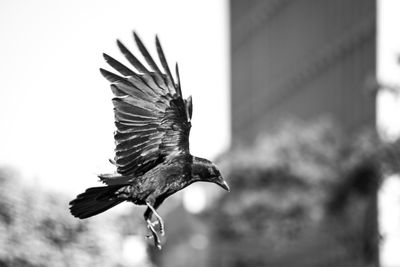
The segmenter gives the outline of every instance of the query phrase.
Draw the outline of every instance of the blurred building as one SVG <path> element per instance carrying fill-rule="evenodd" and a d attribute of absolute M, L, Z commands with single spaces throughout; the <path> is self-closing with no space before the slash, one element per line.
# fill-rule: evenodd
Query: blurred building
<path fill-rule="evenodd" d="M 367 83 L 375 76 L 376 62 L 376 0 L 339 0 L 331 1 L 309 0 L 254 0 L 250 1 L 230 0 L 231 28 L 231 76 L 232 92 L 231 96 L 232 126 L 232 143 L 251 140 L 261 131 L 273 127 L 275 123 L 289 117 L 296 117 L 305 120 L 309 120 L 322 116 L 329 116 L 346 131 L 353 132 L 366 127 L 375 125 L 375 100 L 367 90 Z"/>
<path fill-rule="evenodd" d="M 230 0 L 231 35 L 231 110 L 232 144 L 247 143 L 278 125 L 287 118 L 311 121 L 324 117 L 329 118 L 347 134 L 357 133 L 365 129 L 375 129 L 375 95 L 371 89 L 376 73 L 376 0 L 337 0 L 333 1 L 309 0 L 254 0 L 250 1 Z M 329 245 L 329 249 L 323 249 L 324 239 L 314 242 L 301 253 L 296 249 L 296 255 L 284 252 L 274 257 L 285 259 L 267 266 L 363 266 L 378 266 L 378 244 L 376 196 L 372 192 L 371 197 L 361 200 L 367 207 L 359 225 L 365 224 L 365 233 L 361 235 L 367 240 L 358 243 L 368 255 L 361 264 L 355 262 L 351 254 L 345 258 L 339 252 L 344 249 L 337 244 Z M 224 264 L 222 260 L 214 266 L 257 266 L 236 261 Z M 299 263 L 296 256 L 304 260 L 320 254 L 319 261 Z M 228 245 L 225 260 L 238 248 L 237 252 L 243 248 Z M 339 223 L 344 229 L 349 228 L 344 221 Z M 217 255 L 213 258 L 221 257 L 225 255 Z M 287 262 L 288 256 L 292 263 Z"/>

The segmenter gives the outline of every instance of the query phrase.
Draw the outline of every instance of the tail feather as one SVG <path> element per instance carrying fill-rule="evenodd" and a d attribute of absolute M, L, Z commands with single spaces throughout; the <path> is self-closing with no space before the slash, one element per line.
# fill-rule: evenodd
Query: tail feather
<path fill-rule="evenodd" d="M 109 186 L 88 188 L 85 192 L 78 195 L 75 199 L 70 202 L 70 211 L 72 215 L 78 218 L 83 219 L 96 215 L 105 211 L 119 204 L 124 201 L 124 199 L 118 198 L 114 195 L 115 192 L 125 185 L 118 185 L 114 186 Z"/>

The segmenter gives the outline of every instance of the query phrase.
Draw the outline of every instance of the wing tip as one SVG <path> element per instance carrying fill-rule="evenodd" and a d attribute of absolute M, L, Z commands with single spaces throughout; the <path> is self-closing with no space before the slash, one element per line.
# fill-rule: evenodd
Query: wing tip
<path fill-rule="evenodd" d="M 138 43 L 138 42 L 142 43 L 142 42 L 139 36 L 136 32 L 137 31 L 133 31 L 133 35 L 136 43 Z"/>
<path fill-rule="evenodd" d="M 180 96 L 182 97 L 181 84 L 180 78 L 179 71 L 178 63 L 176 61 L 175 66 L 175 70 L 177 81 L 177 89 Z"/>
<path fill-rule="evenodd" d="M 128 50 L 124 44 L 118 39 L 117 38 L 116 42 L 119 49 L 124 55 L 125 53 L 125 51 Z"/>
<path fill-rule="evenodd" d="M 100 73 L 104 76 L 106 76 L 108 72 L 108 71 L 102 68 L 99 68 Z"/>
<path fill-rule="evenodd" d="M 105 61 L 108 62 L 111 58 L 112 57 L 105 53 L 102 53 L 102 55 Z"/>

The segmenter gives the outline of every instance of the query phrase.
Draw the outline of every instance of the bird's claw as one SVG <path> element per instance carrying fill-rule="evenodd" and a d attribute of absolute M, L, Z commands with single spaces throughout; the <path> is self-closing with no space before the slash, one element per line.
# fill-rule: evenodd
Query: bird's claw
<path fill-rule="evenodd" d="M 154 238 L 154 245 L 160 250 L 162 249 L 161 244 L 159 236 L 158 236 L 156 231 L 154 227 L 154 226 L 158 224 L 156 220 L 156 222 L 152 222 L 149 220 L 147 220 L 147 226 L 150 231 L 151 231 L 152 235 L 148 235 L 145 237 L 149 239 Z"/>
<path fill-rule="evenodd" d="M 152 225 L 154 227 L 158 225 L 159 223 L 157 220 L 153 222 L 151 222 L 150 219 L 147 223 Z"/>
<path fill-rule="evenodd" d="M 159 215 L 155 213 L 155 214 L 157 218 L 157 219 L 154 223 L 156 224 L 154 225 L 159 225 L 159 233 L 162 235 L 160 236 L 164 236 L 165 234 L 165 228 L 164 223 L 162 219 Z"/>
<path fill-rule="evenodd" d="M 159 225 L 159 232 L 161 236 L 164 236 L 165 234 L 165 230 L 164 225 L 162 221 L 157 220 L 151 223 L 153 227 L 154 227 L 158 225 Z"/>
<path fill-rule="evenodd" d="M 163 236 L 165 235 L 165 229 L 164 222 L 162 218 L 151 205 L 147 203 L 148 207 L 152 210 L 153 213 L 156 217 L 156 221 L 152 222 L 148 219 L 147 221 L 148 225 L 150 223 L 153 227 L 154 229 L 154 226 L 159 225 L 159 231 L 162 237 Z"/>
<path fill-rule="evenodd" d="M 164 223 L 162 218 L 157 212 L 153 206 L 148 202 L 145 203 L 155 216 L 156 216 L 157 220 L 153 222 L 151 222 L 151 214 L 150 217 L 146 221 L 148 225 L 148 227 L 152 234 L 153 239 L 154 237 L 154 242 L 157 248 L 161 249 L 161 247 L 160 240 L 154 227 L 158 224 L 159 224 L 159 232 L 163 237 L 165 234 L 165 228 Z M 147 237 L 150 238 L 152 237 Z"/>

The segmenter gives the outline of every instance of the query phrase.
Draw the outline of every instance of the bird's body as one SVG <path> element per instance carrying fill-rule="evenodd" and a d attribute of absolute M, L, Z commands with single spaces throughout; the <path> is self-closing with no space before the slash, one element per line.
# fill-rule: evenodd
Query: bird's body
<path fill-rule="evenodd" d="M 154 200 L 154 203 L 162 203 L 166 198 L 189 185 L 197 180 L 192 173 L 192 167 L 193 157 L 189 154 L 182 155 L 179 155 L 157 165 L 141 176 L 137 177 L 131 176 L 128 183 L 117 192 L 120 198 L 126 198 L 126 200 L 138 205 L 146 205 L 146 200 Z M 112 179 L 118 179 L 120 176 L 114 176 L 115 178 L 108 179 L 105 183 L 112 185 L 118 184 Z"/>
<path fill-rule="evenodd" d="M 145 200 L 151 198 L 155 200 L 159 200 L 164 199 L 174 193 L 187 186 L 191 180 L 191 165 L 186 161 L 191 160 L 191 155 L 179 155 L 167 161 L 160 163 L 141 176 L 137 177 L 131 177 L 129 180 L 129 184 L 125 187 L 128 192 L 129 190 L 129 197 L 127 200 L 138 205 L 146 205 Z M 113 181 L 109 183 L 112 185 Z"/>
<path fill-rule="evenodd" d="M 89 188 L 70 203 L 71 213 L 76 217 L 83 219 L 99 214 L 124 201 L 128 201 L 138 205 L 148 205 L 144 216 L 155 241 L 156 246 L 161 248 L 159 238 L 154 227 L 156 223 L 151 222 L 151 216 L 155 214 L 162 235 L 164 231 L 163 221 L 156 211 L 166 198 L 194 182 L 201 181 L 216 183 L 225 189 L 230 190 L 215 165 L 208 160 L 192 156 L 189 150 L 189 134 L 191 127 L 192 105 L 191 97 L 184 100 L 182 96 L 177 64 L 176 68 L 177 84 L 173 79 L 160 44 L 157 37 L 156 42 L 157 50 L 164 72 L 162 73 L 137 35 L 134 32 L 134 38 L 139 49 L 151 70 L 147 69 L 123 44 L 117 41 L 118 46 L 126 58 L 140 73 L 135 72 L 111 57 L 104 53 L 104 58 L 113 68 L 119 72 L 122 76 L 100 69 L 104 77 L 112 83 L 111 88 L 115 96 L 113 100 L 115 117 L 115 122 L 117 129 L 114 136 L 116 144 L 116 156 L 113 162 L 117 168 L 117 173 L 99 175 L 100 180 L 107 186 Z"/>

